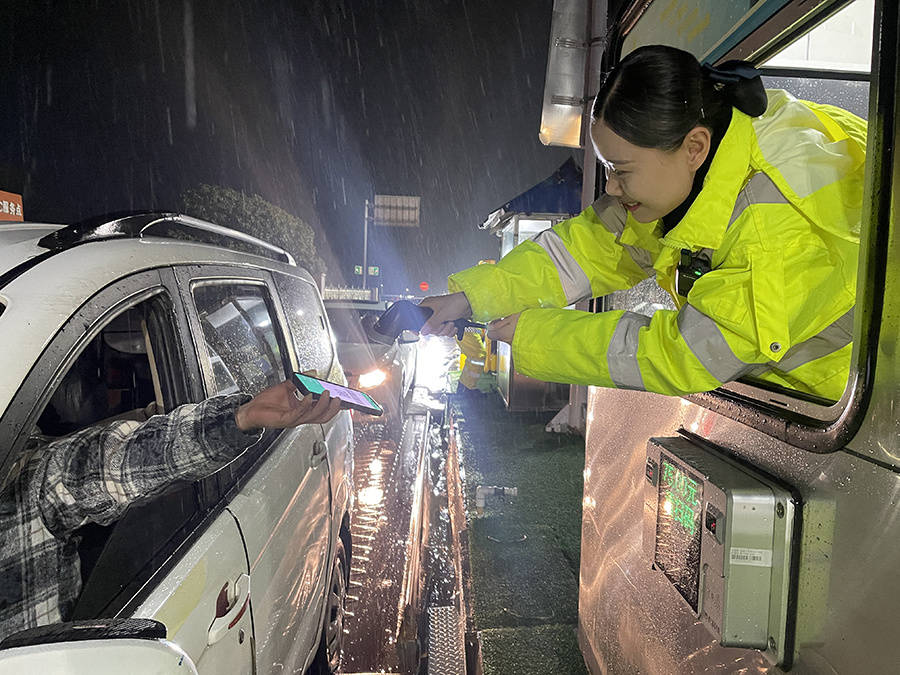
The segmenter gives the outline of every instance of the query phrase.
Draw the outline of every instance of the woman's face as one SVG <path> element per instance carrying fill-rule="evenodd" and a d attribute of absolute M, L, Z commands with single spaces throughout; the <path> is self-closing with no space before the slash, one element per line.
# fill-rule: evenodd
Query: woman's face
<path fill-rule="evenodd" d="M 606 192 L 618 198 L 637 221 L 647 223 L 660 219 L 678 207 L 689 196 L 696 171 L 706 158 L 710 145 L 710 131 L 700 125 L 689 132 L 680 146 L 671 151 L 636 146 L 619 136 L 601 120 L 592 125 L 591 134 L 596 154 L 606 173 Z"/>

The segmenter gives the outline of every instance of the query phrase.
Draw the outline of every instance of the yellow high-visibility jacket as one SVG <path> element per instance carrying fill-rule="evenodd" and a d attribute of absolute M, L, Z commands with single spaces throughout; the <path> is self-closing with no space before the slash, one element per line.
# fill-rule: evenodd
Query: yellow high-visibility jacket
<path fill-rule="evenodd" d="M 866 140 L 866 122 L 839 108 L 797 100 L 782 90 L 770 90 L 767 112 L 754 119 L 736 110 L 707 173 L 703 187 L 683 219 L 663 237 L 660 222 L 640 224 L 612 197 L 605 195 L 582 213 L 519 245 L 495 265 L 476 266 L 449 277 L 449 290 L 465 292 L 477 320 L 489 320 L 521 311 L 512 346 L 515 367 L 520 372 L 543 380 L 652 391 L 672 395 L 712 390 L 723 383 L 746 375 L 834 400 L 840 398 L 848 378 L 856 284 Z M 592 313 L 560 309 L 577 301 L 628 288 L 651 276 L 672 295 L 679 310 L 659 310 L 651 318 L 627 311 Z M 674 281 L 683 248 L 707 256 L 712 269 L 698 278 L 685 299 L 676 294 Z"/>

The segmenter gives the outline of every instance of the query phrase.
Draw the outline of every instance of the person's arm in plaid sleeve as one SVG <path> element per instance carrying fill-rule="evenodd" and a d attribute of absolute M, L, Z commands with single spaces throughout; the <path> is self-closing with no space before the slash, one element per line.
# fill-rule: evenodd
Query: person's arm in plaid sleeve
<path fill-rule="evenodd" d="M 40 506 L 44 522 L 53 535 L 60 538 L 88 522 L 107 524 L 119 518 L 129 505 L 163 492 L 176 482 L 198 480 L 229 463 L 260 438 L 262 428 L 284 428 L 306 423 L 323 423 L 339 412 L 340 402 L 325 395 L 316 401 L 308 396 L 300 400 L 291 382 L 284 382 L 262 392 L 252 399 L 244 394 L 214 397 L 200 403 L 180 406 L 167 415 L 157 415 L 142 423 L 124 421 L 88 428 L 46 447 L 47 466 L 40 492 Z"/>

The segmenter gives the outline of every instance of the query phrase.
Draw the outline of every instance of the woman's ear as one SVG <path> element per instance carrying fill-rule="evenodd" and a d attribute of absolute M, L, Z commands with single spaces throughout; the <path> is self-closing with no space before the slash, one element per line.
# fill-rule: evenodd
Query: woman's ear
<path fill-rule="evenodd" d="M 688 132 L 682 144 L 682 149 L 685 151 L 689 169 L 695 171 L 700 168 L 708 156 L 711 146 L 711 133 L 709 129 L 703 126 L 698 125 Z"/>

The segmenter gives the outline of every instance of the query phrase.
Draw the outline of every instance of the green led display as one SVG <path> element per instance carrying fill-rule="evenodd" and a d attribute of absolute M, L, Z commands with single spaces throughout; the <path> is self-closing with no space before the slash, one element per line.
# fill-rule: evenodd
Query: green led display
<path fill-rule="evenodd" d="M 689 534 L 694 534 L 695 530 L 699 524 L 699 515 L 701 506 L 699 498 L 700 486 L 696 481 L 670 463 L 664 462 L 662 466 L 662 478 L 661 483 L 665 486 L 663 506 L 666 514 L 686 529 Z"/>
<path fill-rule="evenodd" d="M 702 480 L 666 457 L 661 457 L 658 496 L 655 562 L 685 599 L 696 613 L 698 605 L 701 538 L 702 490 Z"/>

